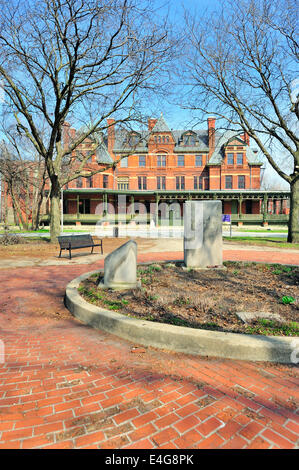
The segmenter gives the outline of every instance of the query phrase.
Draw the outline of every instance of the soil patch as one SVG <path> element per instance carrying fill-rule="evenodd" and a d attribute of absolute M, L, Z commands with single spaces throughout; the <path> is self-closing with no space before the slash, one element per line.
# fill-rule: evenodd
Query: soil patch
<path fill-rule="evenodd" d="M 138 266 L 138 276 L 142 285 L 141 289 L 136 289 L 119 292 L 108 289 L 98 289 L 97 284 L 103 275 L 96 274 L 81 283 L 79 290 L 82 297 L 89 302 L 103 308 L 113 310 L 132 317 L 181 326 L 229 332 L 268 335 L 299 336 L 299 268 L 279 265 L 271 265 L 251 263 L 225 262 L 227 270 L 184 270 L 181 263 L 154 264 L 149 266 Z M 237 317 L 236 311 L 267 312 L 278 314 L 282 318 L 282 322 L 266 319 L 257 319 L 245 324 Z"/>

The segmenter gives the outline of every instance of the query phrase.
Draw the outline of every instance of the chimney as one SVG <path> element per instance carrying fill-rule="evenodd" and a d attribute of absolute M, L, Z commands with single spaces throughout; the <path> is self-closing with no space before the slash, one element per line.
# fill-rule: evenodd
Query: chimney
<path fill-rule="evenodd" d="M 64 149 L 67 149 L 70 145 L 75 137 L 76 133 L 75 129 L 71 128 L 71 127 L 70 123 L 66 122 L 64 122 L 62 128 L 63 126 L 62 132 L 62 136 Z"/>
<path fill-rule="evenodd" d="M 154 118 L 150 118 L 149 120 L 148 118 L 148 127 L 150 133 L 156 124 L 157 122 L 157 119 Z"/>
<path fill-rule="evenodd" d="M 115 145 L 115 119 L 114 119 L 110 118 L 112 119 L 107 119 L 108 129 L 108 152 L 111 154 L 113 154 L 113 150 Z"/>
<path fill-rule="evenodd" d="M 249 146 L 250 144 L 250 140 L 249 136 L 247 132 L 243 132 L 245 133 L 241 135 L 242 140 Z"/>
<path fill-rule="evenodd" d="M 208 132 L 209 150 L 209 156 L 211 156 L 215 149 L 215 123 L 216 119 L 215 117 L 212 117 L 208 118 Z"/>

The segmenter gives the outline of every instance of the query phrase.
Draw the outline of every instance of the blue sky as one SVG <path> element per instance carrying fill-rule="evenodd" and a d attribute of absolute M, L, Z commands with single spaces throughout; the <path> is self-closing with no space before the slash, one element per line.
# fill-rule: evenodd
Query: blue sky
<path fill-rule="evenodd" d="M 185 8 L 190 14 L 203 13 L 205 10 L 217 12 L 222 6 L 222 0 L 151 0 L 152 7 L 160 9 L 161 15 L 168 11 L 171 22 L 180 28 L 183 24 L 183 18 Z M 173 96 L 171 96 L 169 100 L 166 99 L 155 104 L 153 109 L 157 109 L 157 116 L 152 117 L 158 117 L 162 111 L 170 128 L 178 129 L 195 127 L 203 129 L 207 127 L 206 123 L 197 124 L 190 111 L 184 110 L 177 104 L 173 104 Z M 284 183 L 284 182 L 268 164 L 266 173 L 271 179 Z M 1 105 L 0 107 L 0 114 L 1 112 Z"/>

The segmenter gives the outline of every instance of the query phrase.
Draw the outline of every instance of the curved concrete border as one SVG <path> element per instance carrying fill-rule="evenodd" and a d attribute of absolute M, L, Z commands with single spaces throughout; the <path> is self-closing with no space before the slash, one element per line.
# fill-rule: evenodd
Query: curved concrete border
<path fill-rule="evenodd" d="M 131 318 L 121 314 L 92 305 L 83 299 L 78 292 L 78 288 L 81 282 L 93 274 L 104 270 L 97 270 L 80 275 L 66 286 L 65 304 L 74 316 L 84 323 L 131 341 L 147 346 L 180 352 L 187 354 L 207 356 L 252 361 L 266 361 L 286 363 L 291 363 L 291 355 L 295 348 L 294 342 L 296 338 L 292 337 L 258 336 L 196 329 L 152 322 L 140 319 Z"/>

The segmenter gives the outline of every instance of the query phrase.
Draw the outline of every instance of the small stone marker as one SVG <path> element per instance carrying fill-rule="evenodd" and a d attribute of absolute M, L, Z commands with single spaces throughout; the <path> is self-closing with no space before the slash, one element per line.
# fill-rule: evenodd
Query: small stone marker
<path fill-rule="evenodd" d="M 248 312 L 242 311 L 244 312 L 236 312 L 237 317 L 244 323 L 249 323 L 254 320 L 259 319 L 266 319 L 278 321 L 280 322 L 283 321 L 282 317 L 278 314 L 267 312 Z"/>
<path fill-rule="evenodd" d="M 199 268 L 205 268 L 214 267 L 223 268 L 222 247 L 222 205 L 221 201 L 186 201 L 184 207 L 184 262 L 186 267 Z"/>
<path fill-rule="evenodd" d="M 105 258 L 104 265 L 104 282 L 98 285 L 99 287 L 106 288 L 110 288 L 118 290 L 127 289 L 132 289 L 140 286 L 137 281 L 137 246 L 136 241 L 130 240 L 112 252 Z"/>

